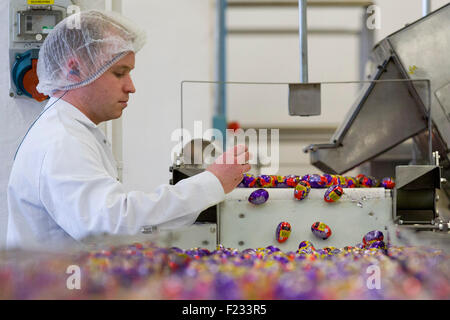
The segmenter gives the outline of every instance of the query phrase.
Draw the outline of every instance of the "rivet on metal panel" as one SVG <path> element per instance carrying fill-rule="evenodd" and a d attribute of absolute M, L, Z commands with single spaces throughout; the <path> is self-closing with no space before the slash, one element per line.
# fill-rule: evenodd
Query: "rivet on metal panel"
<path fill-rule="evenodd" d="M 203 242 L 202 240 L 202 245 L 207 246 L 209 243 L 209 241 L 205 240 Z"/>
<path fill-rule="evenodd" d="M 244 241 L 239 241 L 238 244 L 239 246 L 243 246 L 245 244 Z"/>
<path fill-rule="evenodd" d="M 245 218 L 245 214 L 241 213 L 239 214 L 239 218 Z"/>
<path fill-rule="evenodd" d="M 216 228 L 215 227 L 211 227 L 210 230 L 211 233 L 215 233 L 216 232 Z"/>
<path fill-rule="evenodd" d="M 373 216 L 375 214 L 373 212 L 369 212 L 369 216 Z"/>

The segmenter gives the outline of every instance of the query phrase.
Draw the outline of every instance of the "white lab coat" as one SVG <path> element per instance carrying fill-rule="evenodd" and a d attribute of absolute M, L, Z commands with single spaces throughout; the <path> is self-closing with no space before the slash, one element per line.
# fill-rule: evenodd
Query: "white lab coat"
<path fill-rule="evenodd" d="M 110 144 L 97 126 L 75 107 L 61 99 L 51 106 L 57 99 L 51 98 L 46 107 L 47 109 L 26 136 L 14 162 L 8 186 L 8 201 L 9 215 L 7 233 L 7 248 L 44 249 L 58 249 L 79 244 L 83 238 L 104 233 L 126 235 L 137 235 L 143 226 L 157 226 L 161 229 L 169 229 L 189 225 L 194 222 L 201 211 L 222 201 L 225 197 L 223 188 L 219 180 L 211 173 L 207 171 L 179 182 L 175 186 L 162 185 L 153 194 L 139 191 L 126 192 L 117 178 L 117 171 Z"/>

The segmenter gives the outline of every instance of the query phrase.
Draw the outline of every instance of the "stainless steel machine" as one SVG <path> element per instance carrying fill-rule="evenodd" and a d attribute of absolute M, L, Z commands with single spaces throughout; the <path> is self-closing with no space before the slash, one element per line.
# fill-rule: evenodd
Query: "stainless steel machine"
<path fill-rule="evenodd" d="M 331 139 L 330 143 L 325 145 L 311 145 L 304 150 L 310 153 L 311 164 L 326 172 L 341 174 L 388 151 L 408 139 L 412 137 L 417 149 L 428 162 L 412 161 L 411 165 L 396 168 L 397 187 L 394 192 L 394 217 L 402 223 L 434 225 L 439 218 L 436 208 L 436 188 L 442 188 L 449 198 L 450 185 L 446 182 L 450 177 L 449 147 L 450 141 L 450 62 L 448 54 L 450 47 L 450 3 L 443 7 L 387 37 L 374 47 L 372 55 L 373 71 L 369 76 L 369 80 L 405 79 L 411 82 L 368 82 L 365 86 L 341 125 Z M 425 89 L 424 82 L 413 80 L 429 79 L 429 91 Z M 441 208 L 448 212 L 449 208 Z M 436 155 L 433 160 L 432 153 Z"/>
<path fill-rule="evenodd" d="M 292 189 L 269 189 L 270 199 L 264 206 L 254 207 L 246 201 L 253 189 L 237 189 L 228 195 L 225 201 L 201 214 L 197 222 L 197 228 L 203 224 L 206 231 L 197 233 L 199 239 L 185 245 L 202 244 L 201 238 L 211 237 L 211 229 L 216 232 L 216 244 L 239 249 L 272 245 L 277 245 L 283 250 L 295 250 L 299 241 L 306 240 L 316 241 L 309 230 L 315 221 L 326 221 L 336 233 L 321 245 L 338 247 L 358 243 L 366 232 L 376 229 L 387 233 L 392 244 L 403 243 L 397 228 L 410 233 L 410 239 L 419 239 L 417 244 L 429 244 L 449 249 L 450 244 L 448 207 L 438 207 L 438 191 L 441 187 L 446 197 L 450 196 L 450 140 L 450 3 L 389 36 L 376 45 L 372 53 L 373 68 L 356 101 L 328 144 L 312 144 L 303 151 L 310 153 L 311 163 L 325 173 L 342 174 L 385 153 L 412 137 L 419 156 L 413 156 L 413 162 L 395 168 L 396 187 L 393 191 L 376 188 L 366 190 L 348 189 L 340 202 L 331 205 L 323 201 L 323 189 L 312 190 L 309 198 L 302 202 L 292 200 Z M 201 172 L 203 168 L 185 165 L 182 160 L 171 166 L 172 183 Z M 289 221 L 293 229 L 291 241 L 279 245 L 274 236 L 276 225 L 282 221 Z M 291 87 L 302 90 L 300 97 L 308 96 L 308 90 L 317 97 L 317 90 L 307 84 Z M 313 97 L 311 101 L 321 101 Z"/>

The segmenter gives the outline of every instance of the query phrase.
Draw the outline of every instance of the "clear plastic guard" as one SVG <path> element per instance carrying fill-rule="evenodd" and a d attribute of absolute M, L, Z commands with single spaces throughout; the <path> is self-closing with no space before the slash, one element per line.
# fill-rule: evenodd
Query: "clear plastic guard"
<path fill-rule="evenodd" d="M 238 141 L 245 141 L 257 157 L 253 164 L 255 173 L 276 174 L 289 174 L 277 165 L 268 166 L 266 158 L 271 158 L 279 163 L 292 162 L 291 157 L 303 162 L 309 162 L 309 156 L 299 150 L 308 151 L 308 144 L 304 145 L 306 139 L 300 138 L 297 148 L 293 154 L 282 152 L 271 156 L 270 152 L 280 152 L 279 148 L 271 148 L 271 140 L 266 143 L 267 154 L 261 155 L 258 145 L 261 134 L 271 135 L 271 131 L 288 132 L 308 132 L 321 133 L 321 140 L 317 142 L 318 147 L 331 147 L 340 144 L 352 129 L 355 120 L 362 111 L 372 114 L 373 121 L 368 122 L 369 127 L 361 129 L 360 136 L 364 143 L 360 142 L 360 146 L 355 142 L 355 149 L 370 149 L 371 142 L 381 150 L 376 154 L 367 153 L 365 161 L 369 161 L 386 152 L 397 147 L 402 154 L 404 164 L 433 164 L 431 137 L 432 127 L 430 102 L 431 96 L 429 80 L 394 80 L 331 82 L 320 82 L 313 84 L 320 87 L 321 114 L 317 116 L 302 117 L 289 115 L 290 86 L 297 85 L 293 83 L 185 81 L 181 82 L 181 110 L 179 143 L 173 156 L 174 164 L 177 158 L 185 164 L 203 167 L 208 165 L 214 157 L 203 153 L 208 142 L 213 142 L 218 153 L 230 148 Z M 238 125 L 242 130 L 230 133 L 222 128 L 213 128 L 213 116 L 219 113 L 227 122 L 228 126 Z M 226 93 L 224 101 L 217 101 L 214 94 L 223 89 Z M 413 120 L 417 122 L 414 126 L 409 126 L 408 133 L 402 132 L 402 126 Z M 388 136 L 389 131 L 395 132 L 396 136 Z M 390 115 L 395 115 L 397 120 L 390 119 Z M 351 150 L 352 146 L 347 143 L 346 148 Z M 314 173 L 327 172 L 317 169 Z M 184 154 L 187 149 L 190 155 Z M 371 103 L 365 103 L 369 98 Z M 378 108 L 384 112 L 377 112 Z M 364 165 L 363 161 L 358 166 Z M 405 149 L 409 155 L 405 155 Z"/>

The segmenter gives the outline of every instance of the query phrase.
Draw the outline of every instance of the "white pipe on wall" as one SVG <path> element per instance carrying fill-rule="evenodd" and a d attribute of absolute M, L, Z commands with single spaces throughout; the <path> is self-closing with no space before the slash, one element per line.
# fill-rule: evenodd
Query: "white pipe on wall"
<path fill-rule="evenodd" d="M 428 15 L 431 11 L 431 0 L 422 0 L 422 16 L 424 16 Z"/>

